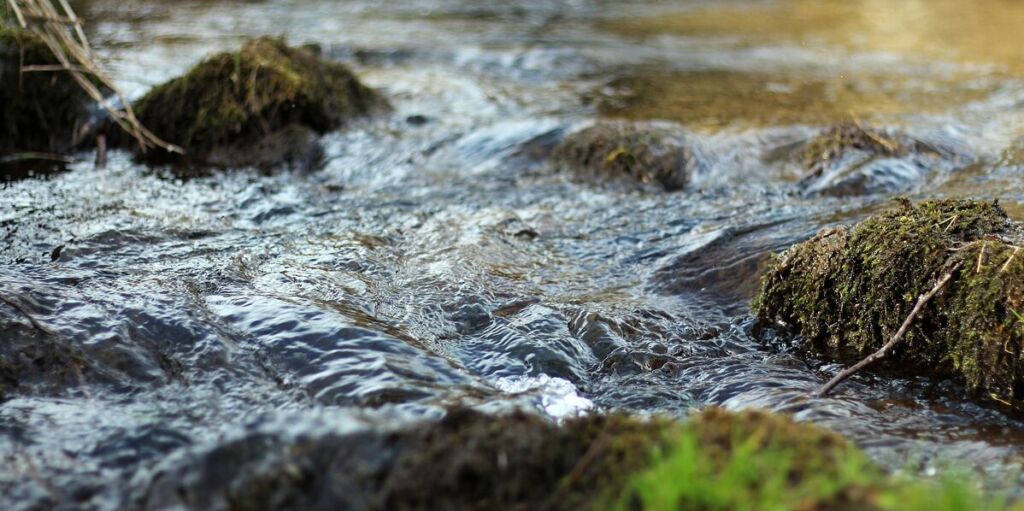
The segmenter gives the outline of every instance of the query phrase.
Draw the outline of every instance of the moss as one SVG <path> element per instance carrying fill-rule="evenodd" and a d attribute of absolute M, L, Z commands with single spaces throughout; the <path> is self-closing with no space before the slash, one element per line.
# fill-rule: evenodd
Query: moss
<path fill-rule="evenodd" d="M 859 451 L 842 436 L 832 431 L 810 424 L 796 423 L 786 416 L 757 410 L 747 410 L 733 413 L 713 406 L 692 416 L 687 426 L 697 440 L 698 444 L 712 462 L 717 466 L 728 461 L 733 454 L 738 442 L 751 444 L 756 451 L 772 448 L 782 449 L 794 454 L 792 462 L 787 468 L 787 480 L 795 484 L 815 474 L 824 474 L 835 477 L 835 471 L 849 456 L 860 456 Z"/>
<path fill-rule="evenodd" d="M 680 133 L 650 124 L 623 122 L 603 122 L 569 135 L 554 151 L 553 158 L 556 164 L 570 169 L 588 178 L 617 178 L 628 177 L 644 183 L 654 183 L 669 191 L 683 189 L 691 176 L 704 162 L 688 141 Z"/>
<path fill-rule="evenodd" d="M 226 166 L 250 164 L 247 148 L 295 124 L 322 133 L 338 128 L 350 119 L 367 114 L 377 108 L 386 106 L 386 101 L 375 92 L 362 84 L 346 66 L 320 58 L 311 47 L 288 47 L 283 40 L 264 37 L 247 41 L 239 51 L 214 55 L 197 65 L 186 74 L 154 88 L 134 105 L 139 120 L 157 135 L 186 149 L 188 163 L 206 163 L 212 152 L 219 150 L 221 156 L 213 163 Z M 151 151 L 146 157 L 156 161 L 182 161 L 163 151 Z M 224 153 L 231 150 L 232 158 Z"/>
<path fill-rule="evenodd" d="M 960 263 L 949 284 L 926 306 L 888 360 L 889 367 L 899 367 L 917 374 L 960 379 L 974 392 L 1008 402 L 1019 402 L 1024 396 L 1024 378 L 1021 351 L 1024 324 L 1018 319 L 1024 288 L 1024 254 L 1015 255 L 1021 230 L 997 204 L 965 200 L 935 200 L 912 205 L 907 202 L 898 208 L 869 218 L 852 228 L 830 228 L 778 256 L 763 278 L 761 292 L 752 307 L 761 325 L 783 323 L 804 337 L 812 350 L 847 363 L 879 349 L 893 335 L 913 308 L 918 296 L 931 288 L 939 276 Z"/>
<path fill-rule="evenodd" d="M 466 410 L 451 413 L 435 427 L 427 428 L 403 440 L 406 445 L 382 486 L 380 508 L 397 510 L 420 509 L 583 509 L 589 507 L 594 498 L 621 487 L 630 473 L 646 466 L 653 449 L 669 426 L 667 422 L 647 422 L 620 416 L 596 416 L 570 420 L 562 428 L 532 415 L 520 414 L 497 418 Z"/>
<path fill-rule="evenodd" d="M 873 509 L 872 498 L 884 481 L 883 473 L 840 435 L 813 425 L 796 423 L 784 416 L 751 410 L 735 413 L 711 407 L 695 415 L 684 428 L 678 431 L 666 450 L 660 454 L 650 468 L 634 476 L 628 491 L 621 494 L 615 507 L 622 509 L 698 509 L 703 510 L 780 509 Z"/>
<path fill-rule="evenodd" d="M 85 117 L 90 100 L 70 75 L 64 72 L 48 71 L 22 72 L 24 66 L 47 66 L 59 64 L 47 46 L 35 36 L 21 29 L 6 27 L 0 21 L 0 106 L 0 156 L 20 152 L 35 152 L 64 153 L 72 149 L 76 132 L 81 122 Z"/>
<path fill-rule="evenodd" d="M 602 507 L 632 511 L 705 510 L 737 511 L 846 510 L 954 511 L 1006 509 L 1004 501 L 980 495 L 964 478 L 946 477 L 939 486 L 912 479 L 898 479 L 884 473 L 861 452 L 837 434 L 813 425 L 796 423 L 784 416 L 758 411 L 728 412 L 715 407 L 695 415 L 688 424 L 678 430 L 650 467 L 635 474 L 622 494 Z"/>

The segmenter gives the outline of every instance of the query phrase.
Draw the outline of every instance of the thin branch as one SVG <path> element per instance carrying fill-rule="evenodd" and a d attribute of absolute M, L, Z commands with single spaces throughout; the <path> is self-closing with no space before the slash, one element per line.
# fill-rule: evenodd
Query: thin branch
<path fill-rule="evenodd" d="M 0 303 L 4 303 L 19 313 L 27 319 L 33 328 L 46 335 L 54 335 L 52 331 L 51 331 L 40 323 L 20 304 L 15 301 L 0 295 Z"/>
<path fill-rule="evenodd" d="M 1014 247 L 1013 251 L 1010 256 L 1006 261 L 999 271 L 1000 274 L 1006 271 L 1011 263 L 1014 259 L 1021 247 Z"/>
<path fill-rule="evenodd" d="M 817 390 L 814 394 L 817 398 L 827 396 L 829 392 L 842 382 L 865 367 L 887 356 L 902 338 L 915 318 L 923 308 L 926 303 L 945 286 L 952 277 L 954 272 L 961 266 L 959 262 L 940 278 L 933 288 L 926 293 L 919 296 L 914 307 L 894 336 L 876 352 L 868 356 L 853 366 L 841 372 Z"/>

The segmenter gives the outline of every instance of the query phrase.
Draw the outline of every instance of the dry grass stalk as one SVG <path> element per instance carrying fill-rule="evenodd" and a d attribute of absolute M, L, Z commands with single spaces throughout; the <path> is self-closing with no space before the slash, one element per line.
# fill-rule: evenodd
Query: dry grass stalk
<path fill-rule="evenodd" d="M 128 101 L 96 62 L 79 18 L 66 0 L 57 0 L 59 8 L 50 0 L 6 0 L 21 27 L 37 35 L 48 47 L 60 64 L 59 69 L 68 72 L 89 96 L 107 110 L 114 122 L 136 139 L 143 150 L 153 147 L 159 147 L 171 152 L 184 153 L 180 147 L 162 140 L 147 129 L 138 121 Z M 100 86 L 110 89 L 119 99 L 123 109 L 113 106 L 102 94 Z M 52 65 L 45 68 L 32 68 L 21 70 L 27 72 L 54 71 Z"/>

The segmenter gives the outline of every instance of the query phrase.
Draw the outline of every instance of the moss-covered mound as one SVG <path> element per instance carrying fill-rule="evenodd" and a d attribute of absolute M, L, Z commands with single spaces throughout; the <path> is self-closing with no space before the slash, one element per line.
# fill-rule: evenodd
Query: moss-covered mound
<path fill-rule="evenodd" d="M 66 72 L 49 70 L 25 71 L 28 66 L 54 66 L 59 64 L 45 43 L 35 36 L 23 30 L 6 27 L 0 24 L 0 156 L 23 152 L 65 153 L 73 147 L 76 132 L 85 117 L 90 100 L 70 75 Z"/>
<path fill-rule="evenodd" d="M 646 466 L 655 446 L 662 440 L 671 423 L 641 421 L 622 416 L 596 416 L 570 420 L 562 428 L 532 415 L 520 414 L 499 418 L 464 410 L 451 413 L 434 427 L 415 432 L 401 441 L 405 446 L 381 488 L 380 508 L 393 510 L 430 509 L 583 509 L 596 497 L 617 491 L 630 473 Z"/>
<path fill-rule="evenodd" d="M 752 306 L 761 324 L 785 324 L 804 337 L 812 350 L 847 363 L 875 351 L 893 336 L 915 305 L 918 296 L 932 288 L 939 277 L 957 265 L 950 281 L 924 308 L 889 359 L 890 366 L 936 377 L 956 377 L 977 393 L 1015 404 L 1024 399 L 1024 361 L 1021 353 L 1024 329 L 1024 253 L 1018 254 L 1022 230 L 994 203 L 963 200 L 935 200 L 913 205 L 909 204 L 872 217 L 851 228 L 830 228 L 779 255 L 763 279 L 761 293 Z"/>
<path fill-rule="evenodd" d="M 653 183 L 669 191 L 679 190 L 685 187 L 693 173 L 705 163 L 688 139 L 680 133 L 666 127 L 643 123 L 621 122 L 602 122 L 569 135 L 555 149 L 552 157 L 556 165 L 567 168 L 588 179 L 613 179 L 630 178 L 645 183 Z"/>
<path fill-rule="evenodd" d="M 151 161 L 173 161 L 223 166 L 264 165 L 275 159 L 287 160 L 290 143 L 280 143 L 281 133 L 291 130 L 283 139 L 289 140 L 297 126 L 319 134 L 341 127 L 346 121 L 386 106 L 386 102 L 379 94 L 362 84 L 346 66 L 323 59 L 310 47 L 289 47 L 283 40 L 264 37 L 247 41 L 239 51 L 214 55 L 196 66 L 186 74 L 154 88 L 133 105 L 139 120 L 155 134 L 184 148 L 187 154 L 184 158 L 159 150 L 150 151 L 144 156 Z M 256 148 L 281 147 L 279 152 L 251 151 Z"/>
<path fill-rule="evenodd" d="M 164 462 L 152 472 L 151 483 L 134 507 L 254 510 L 262 509 L 475 510 L 764 510 L 821 509 L 941 511 L 996 509 L 961 482 L 934 488 L 916 482 L 894 481 L 839 435 L 813 425 L 796 423 L 787 417 L 758 411 L 730 412 L 715 407 L 695 414 L 685 423 L 663 419 L 645 420 L 622 415 L 581 417 L 559 424 L 525 413 L 496 416 L 465 409 L 450 410 L 443 420 L 415 423 L 389 432 L 371 428 L 338 434 L 321 428 L 297 435 L 291 422 L 281 423 L 290 434 L 259 426 L 245 435 Z M 961 497 L 950 505 L 943 505 L 943 497 Z"/>
<path fill-rule="evenodd" d="M 656 455 L 650 467 L 633 475 L 625 490 L 613 501 L 598 508 L 635 511 L 708 510 L 723 511 L 864 510 L 885 511 L 932 511 L 1003 510 L 1009 508 L 1003 500 L 980 495 L 966 480 L 948 476 L 936 484 L 904 478 L 896 479 L 878 468 L 861 452 L 835 433 L 810 424 L 795 423 L 787 417 L 759 411 L 729 412 L 712 407 L 697 414 L 670 438 L 667 448 Z"/>
<path fill-rule="evenodd" d="M 753 410 L 735 413 L 711 407 L 695 415 L 672 439 L 667 450 L 661 453 L 649 468 L 635 475 L 627 489 L 618 497 L 618 509 L 644 510 L 703 509 L 711 510 L 774 509 L 879 509 L 876 505 L 877 496 L 886 490 L 889 484 L 884 474 L 858 450 L 838 434 L 813 425 L 796 423 L 784 416 Z"/>
<path fill-rule="evenodd" d="M 901 132 L 881 130 L 852 123 L 846 123 L 827 128 L 806 142 L 798 157 L 804 173 L 801 183 L 807 193 L 818 193 L 828 195 L 853 195 L 886 191 L 891 192 L 910 188 L 925 177 L 930 172 L 955 169 L 970 158 L 952 149 L 952 144 L 941 142 L 927 142 Z"/>

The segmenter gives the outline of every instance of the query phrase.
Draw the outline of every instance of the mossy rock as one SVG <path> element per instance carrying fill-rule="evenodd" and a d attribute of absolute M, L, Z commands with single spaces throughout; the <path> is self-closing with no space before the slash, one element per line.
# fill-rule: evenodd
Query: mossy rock
<path fill-rule="evenodd" d="M 51 66 L 59 64 L 45 43 L 36 36 L 20 29 L 0 25 L 0 108 L 0 156 L 24 152 L 43 152 L 63 155 L 74 147 L 76 134 L 85 120 L 91 100 L 68 73 L 61 71 L 42 71 L 22 72 L 25 66 Z"/>
<path fill-rule="evenodd" d="M 322 59 L 312 47 L 290 47 L 281 39 L 264 37 L 247 41 L 239 51 L 216 54 L 197 65 L 186 74 L 156 87 L 133 104 L 141 123 L 160 137 L 185 149 L 186 155 L 182 157 L 162 150 L 152 150 L 142 155 L 144 159 L 156 163 L 185 163 L 226 167 L 251 165 L 262 166 L 285 162 L 295 150 L 281 140 L 290 140 L 297 127 L 318 134 L 336 129 L 353 119 L 387 107 L 386 99 L 363 84 L 345 65 Z M 274 147 L 282 148 L 279 152 L 252 149 Z"/>
<path fill-rule="evenodd" d="M 907 201 L 900 207 L 871 217 L 851 228 L 830 228 L 778 255 L 763 278 L 760 293 L 752 305 L 760 325 L 784 325 L 804 338 L 807 349 L 848 364 L 877 350 L 893 336 L 913 308 L 919 296 L 932 288 L 943 273 L 952 271 L 952 279 L 925 307 L 882 367 L 897 368 L 914 374 L 959 379 L 977 394 L 1017 405 L 1024 399 L 1024 361 L 1022 355 L 1024 329 L 1024 254 L 1017 254 L 1023 238 L 1020 227 L 995 203 L 966 200 L 931 200 L 913 206 Z"/>
<path fill-rule="evenodd" d="M 561 427 L 533 415 L 518 413 L 503 417 L 496 417 L 469 410 L 457 410 L 449 413 L 441 422 L 416 432 L 402 434 L 403 449 L 385 480 L 380 493 L 380 508 L 398 510 L 457 509 L 589 509 L 595 498 L 622 487 L 630 473 L 646 466 L 655 447 L 673 424 L 669 422 L 636 420 L 623 415 L 591 416 L 569 420 Z"/>
<path fill-rule="evenodd" d="M 956 169 L 971 160 L 969 155 L 961 154 L 950 140 L 926 141 L 898 131 L 884 130 L 853 123 L 844 123 L 827 128 L 808 140 L 796 157 L 804 172 L 801 183 L 805 193 L 842 196 L 884 192 L 893 192 L 908 189 L 924 179 L 931 172 Z"/>
<path fill-rule="evenodd" d="M 554 150 L 552 157 L 556 165 L 571 170 L 584 179 L 618 179 L 627 178 L 644 183 L 652 183 L 668 191 L 680 190 L 686 186 L 693 174 L 705 165 L 704 160 L 691 141 L 680 132 L 661 125 L 620 121 L 605 121 L 568 135 Z"/>
<path fill-rule="evenodd" d="M 730 458 L 738 442 L 751 442 L 757 451 L 771 447 L 781 449 L 795 454 L 787 479 L 796 484 L 802 479 L 822 471 L 835 471 L 847 457 L 860 454 L 856 448 L 842 436 L 832 431 L 812 424 L 794 422 L 789 416 L 753 409 L 734 412 L 712 406 L 692 415 L 687 425 L 695 435 L 699 446 L 715 461 L 724 462 Z"/>
<path fill-rule="evenodd" d="M 464 408 L 451 409 L 440 421 L 421 421 L 398 429 L 378 428 L 340 434 L 324 431 L 309 436 L 259 429 L 245 436 L 193 453 L 179 465 L 166 464 L 157 471 L 142 508 L 178 507 L 247 510 L 269 509 L 467 510 L 588 509 L 625 484 L 630 474 L 648 465 L 657 444 L 677 424 L 666 420 L 643 420 L 622 415 L 592 416 L 570 419 L 561 426 L 537 415 L 517 412 L 495 416 Z"/>

